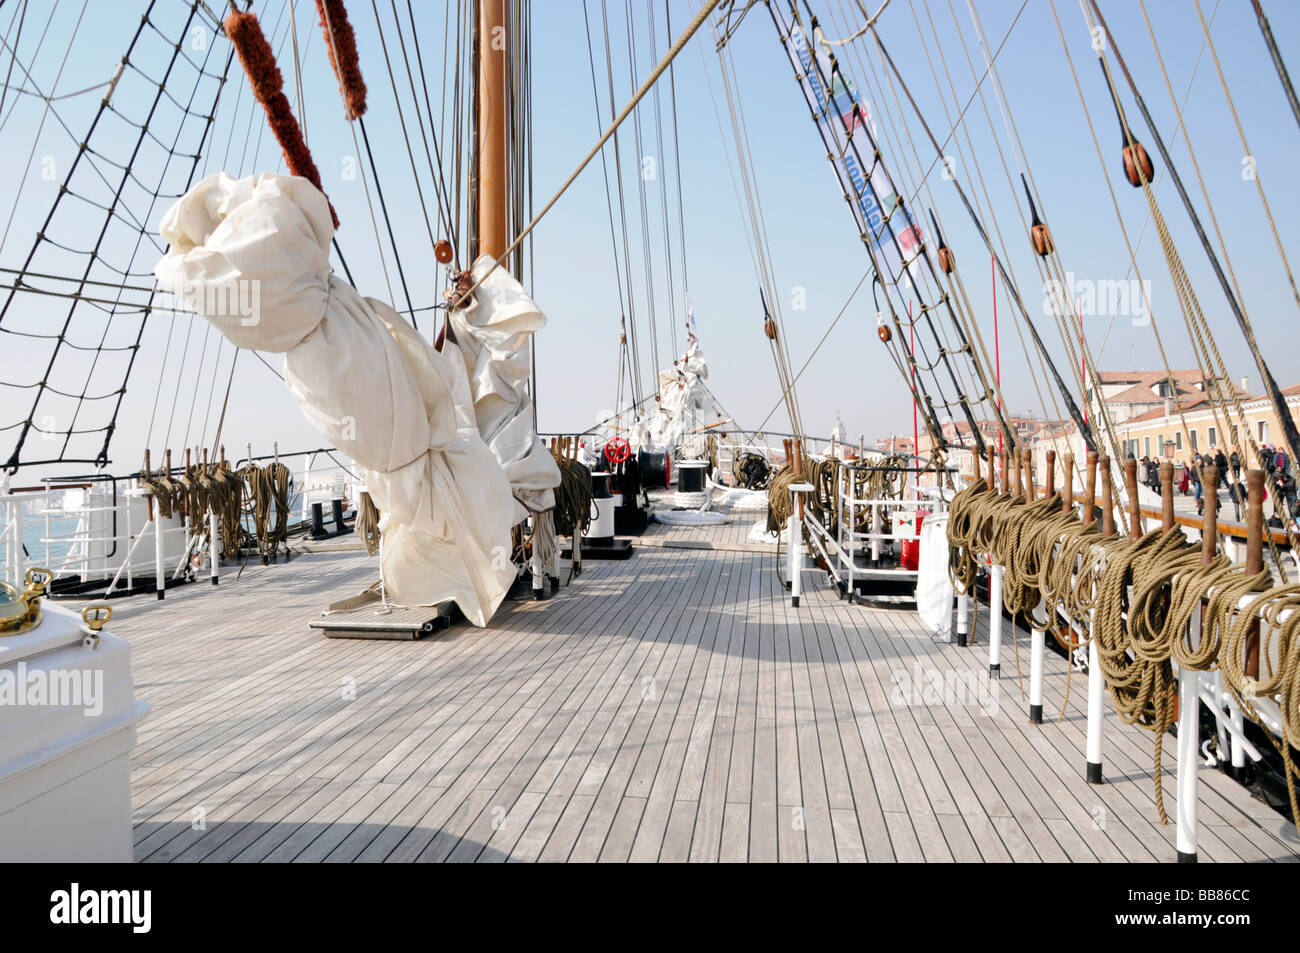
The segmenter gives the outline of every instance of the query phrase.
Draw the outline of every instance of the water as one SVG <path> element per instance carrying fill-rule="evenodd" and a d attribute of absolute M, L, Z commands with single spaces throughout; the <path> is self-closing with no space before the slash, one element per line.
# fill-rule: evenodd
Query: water
<path fill-rule="evenodd" d="M 51 518 L 48 532 L 53 541 L 47 545 L 43 540 L 46 535 L 44 522 L 29 523 L 24 528 L 24 540 L 25 560 L 27 564 L 46 568 L 55 569 L 62 564 L 73 544 L 72 540 L 58 538 L 65 536 L 71 536 L 76 533 L 79 521 L 75 518 Z"/>

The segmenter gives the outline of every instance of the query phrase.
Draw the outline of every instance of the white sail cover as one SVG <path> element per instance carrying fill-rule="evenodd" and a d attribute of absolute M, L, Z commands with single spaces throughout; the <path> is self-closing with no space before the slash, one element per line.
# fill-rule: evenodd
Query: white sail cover
<path fill-rule="evenodd" d="M 641 444 L 648 448 L 673 450 L 675 457 L 682 459 L 699 459 L 707 456 L 709 427 L 723 423 L 727 420 L 725 413 L 706 385 L 708 366 L 698 342 L 692 339 L 682 357 L 670 368 L 659 372 L 659 404 L 644 422 Z"/>
<path fill-rule="evenodd" d="M 931 632 L 944 641 L 951 641 L 952 629 L 952 609 L 955 592 L 949 569 L 949 551 L 947 533 L 948 517 L 947 513 L 933 513 L 926 516 L 920 531 L 918 575 L 916 597 L 918 613 Z"/>
<path fill-rule="evenodd" d="M 474 625 L 485 626 L 516 576 L 509 554 L 516 507 L 506 470 L 480 434 L 476 396 L 497 426 L 493 434 L 506 464 L 518 466 L 524 495 L 545 490 L 541 469 L 530 457 L 535 434 L 504 436 L 511 426 L 508 394 L 518 385 L 510 371 L 470 349 L 472 371 L 458 348 L 433 349 L 387 303 L 363 296 L 332 274 L 327 254 L 333 231 L 328 203 L 320 191 L 300 177 L 265 174 L 237 180 L 220 171 L 199 182 L 164 215 L 161 231 L 171 248 L 155 268 L 158 281 L 239 347 L 285 354 L 284 377 L 306 417 L 326 438 L 367 470 L 367 486 L 382 515 L 381 573 L 390 597 L 401 604 L 422 605 L 454 600 Z M 514 341 L 545 323 L 533 305 L 513 300 L 514 314 L 503 319 Z M 494 282 L 497 292 L 482 296 L 479 308 L 510 297 L 505 282 Z M 496 316 L 482 313 L 474 323 L 497 328 Z M 253 313 L 229 303 L 255 301 Z"/>
<path fill-rule="evenodd" d="M 533 403 L 525 385 L 529 376 L 529 341 L 532 334 L 546 325 L 546 319 L 520 285 L 505 269 L 497 268 L 491 256 L 483 255 L 470 270 L 475 282 L 482 281 L 470 306 L 450 312 L 452 331 L 465 361 L 478 429 L 506 473 L 516 500 L 515 523 L 532 514 L 551 509 L 560 477 L 557 463 L 534 432 Z"/>

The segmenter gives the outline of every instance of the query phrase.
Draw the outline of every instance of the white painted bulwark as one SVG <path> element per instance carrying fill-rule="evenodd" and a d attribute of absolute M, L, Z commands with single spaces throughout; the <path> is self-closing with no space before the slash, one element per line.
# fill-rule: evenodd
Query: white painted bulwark
<path fill-rule="evenodd" d="M 0 638 L 0 862 L 46 861 L 129 862 L 132 858 L 129 760 L 139 722 L 148 714 L 149 705 L 134 698 L 129 644 L 103 630 L 96 646 L 77 613 L 48 601 L 43 604 L 43 621 L 35 630 L 19 635 Z"/>

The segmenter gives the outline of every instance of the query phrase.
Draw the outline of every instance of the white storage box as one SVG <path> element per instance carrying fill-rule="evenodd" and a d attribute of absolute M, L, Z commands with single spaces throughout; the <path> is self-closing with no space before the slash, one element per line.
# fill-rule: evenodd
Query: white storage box
<path fill-rule="evenodd" d="M 129 645 L 103 629 L 96 647 L 78 613 L 45 601 L 41 626 L 25 634 L 0 638 L 0 862 L 37 861 L 128 862 L 132 859 L 130 757 L 138 724 L 147 714 L 150 706 L 134 698 Z"/>

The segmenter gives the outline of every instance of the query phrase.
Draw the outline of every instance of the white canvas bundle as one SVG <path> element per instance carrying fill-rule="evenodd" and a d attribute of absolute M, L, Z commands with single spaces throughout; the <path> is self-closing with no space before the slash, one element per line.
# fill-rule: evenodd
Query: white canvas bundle
<path fill-rule="evenodd" d="M 942 641 L 951 641 L 954 588 L 949 571 L 949 551 L 947 533 L 948 515 L 944 513 L 932 513 L 925 518 L 920 531 L 918 577 L 916 595 L 918 613 L 931 632 Z"/>
<path fill-rule="evenodd" d="M 494 375 L 498 366 L 471 356 L 469 371 L 459 348 L 432 349 L 387 303 L 363 296 L 332 274 L 327 255 L 333 232 L 329 207 L 322 193 L 303 178 L 265 174 L 238 180 L 219 172 L 199 182 L 164 215 L 161 231 L 171 247 L 156 269 L 157 280 L 239 347 L 285 354 L 284 377 L 308 421 L 327 439 L 368 471 L 367 486 L 382 515 L 382 576 L 390 596 L 401 604 L 422 605 L 454 600 L 474 625 L 486 625 L 516 575 L 510 559 L 510 531 L 517 513 L 509 476 L 480 433 L 476 400 L 508 378 Z M 529 460 L 534 435 L 503 437 L 511 422 L 506 409 L 484 405 L 485 416 L 501 424 L 495 433 L 509 465 Z M 520 485 L 527 491 L 543 490 L 540 467 L 528 462 Z M 257 301 L 256 314 L 220 305 L 231 300 Z M 521 335 L 540 327 L 545 319 L 528 303 L 533 313 Z M 476 393 L 468 374 L 494 382 Z M 238 295 L 251 285 L 257 294 Z"/>
<path fill-rule="evenodd" d="M 475 263 L 470 273 L 475 281 L 482 281 L 469 307 L 454 310 L 449 314 L 454 336 L 465 361 L 479 431 L 502 466 L 516 498 L 515 522 L 554 506 L 554 489 L 561 482 L 557 464 L 535 433 L 533 423 L 533 403 L 526 386 L 529 375 L 529 342 L 531 335 L 545 326 L 546 319 L 517 280 L 502 268 L 494 268 L 493 258 L 483 255 Z"/>
<path fill-rule="evenodd" d="M 702 459 L 708 455 L 708 433 L 702 429 L 726 420 L 724 413 L 704 383 L 708 376 L 708 365 L 697 342 L 691 342 L 683 356 L 670 368 L 659 373 L 659 405 L 646 420 L 642 445 L 649 448 L 673 450 L 679 459 Z"/>

